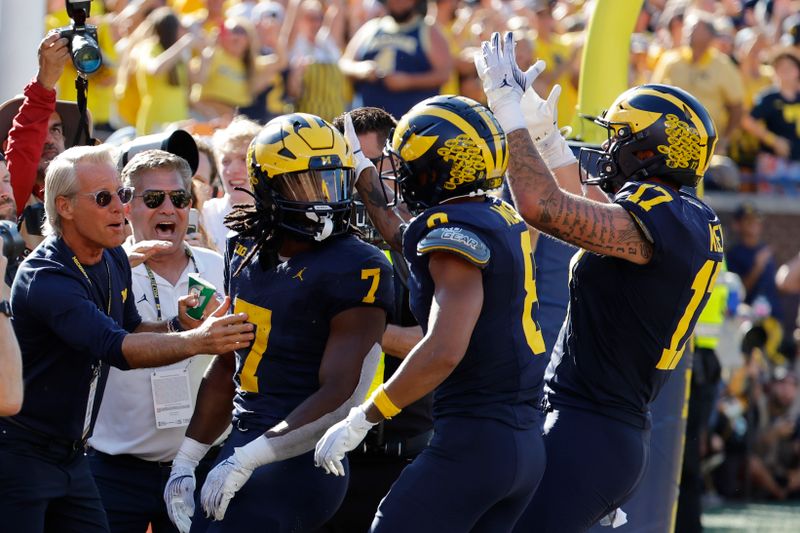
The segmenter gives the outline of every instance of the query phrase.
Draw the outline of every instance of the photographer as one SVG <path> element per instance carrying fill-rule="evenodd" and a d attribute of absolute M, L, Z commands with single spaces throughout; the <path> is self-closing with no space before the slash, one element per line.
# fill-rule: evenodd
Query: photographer
<path fill-rule="evenodd" d="M 20 350 L 12 327 L 9 302 L 10 296 L 10 290 L 4 281 L 6 268 L 8 260 L 3 253 L 4 246 L 2 237 L 0 240 L 0 416 L 9 416 L 17 414 L 21 408 L 23 396 L 22 368 Z M 0 201 L 2 198 L 2 182 L 0 180 Z"/>
<path fill-rule="evenodd" d="M 23 96 L 9 100 L 0 106 L 0 141 L 8 143 L 5 151 L 17 208 L 17 216 L 21 215 L 31 195 L 42 200 L 44 176 L 50 161 L 72 144 L 77 123 L 73 123 L 77 117 L 77 106 L 73 103 L 56 101 L 55 87 L 69 57 L 68 40 L 52 32 L 41 41 L 38 52 L 39 68 L 36 77 L 23 89 Z"/>
<path fill-rule="evenodd" d="M 92 434 L 110 365 L 123 370 L 168 365 L 200 353 L 227 353 L 253 340 L 252 327 L 245 314 L 224 316 L 231 300 L 227 299 L 205 321 L 194 320 L 186 314 L 187 307 L 197 305 L 197 297 L 181 297 L 178 316 L 157 322 L 143 322 L 135 307 L 129 262 L 120 246 L 124 239 L 123 205 L 132 199 L 132 189 L 121 187 L 115 161 L 108 147 L 74 147 L 55 158 L 48 168 L 45 184 L 47 238 L 22 263 L 12 288 L 13 326 L 21 347 L 26 394 L 19 415 L 0 419 L 0 511 L 6 531 L 42 531 L 56 527 L 61 531 L 108 532 L 108 522 L 84 453 L 85 443 Z"/>

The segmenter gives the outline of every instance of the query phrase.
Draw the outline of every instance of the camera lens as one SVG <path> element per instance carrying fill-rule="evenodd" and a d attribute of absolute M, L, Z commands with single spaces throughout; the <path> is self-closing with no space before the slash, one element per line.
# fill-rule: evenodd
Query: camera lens
<path fill-rule="evenodd" d="M 3 242 L 3 254 L 8 258 L 10 262 L 21 256 L 25 250 L 25 243 L 17 229 L 17 227 L 15 223 L 8 221 L 0 220 L 0 238 Z"/>
<path fill-rule="evenodd" d="M 90 74 L 95 72 L 102 66 L 102 58 L 100 50 L 96 42 L 92 38 L 87 35 L 76 34 L 73 38 L 72 43 L 72 58 L 75 69 L 84 74 Z"/>

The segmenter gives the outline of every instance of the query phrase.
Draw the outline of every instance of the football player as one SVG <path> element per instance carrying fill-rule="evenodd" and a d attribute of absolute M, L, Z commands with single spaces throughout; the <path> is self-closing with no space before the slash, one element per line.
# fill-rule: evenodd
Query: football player
<path fill-rule="evenodd" d="M 314 468 L 311 451 L 320 435 L 365 397 L 376 368 L 387 311 L 392 305 L 392 269 L 382 252 L 349 233 L 353 183 L 353 154 L 341 133 L 317 116 L 297 113 L 270 120 L 252 142 L 246 156 L 256 204 L 235 210 L 227 220 L 237 234 L 229 239 L 227 248 L 226 289 L 237 309 L 247 309 L 256 329 L 253 344 L 230 355 L 215 359 L 205 377 L 194 414 L 164 493 L 167 505 L 178 528 L 186 532 L 194 509 L 194 468 L 208 446 L 231 421 L 231 401 L 233 397 L 233 431 L 202 488 L 200 500 L 207 515 L 214 519 L 206 531 L 247 531 L 256 525 L 264 531 L 314 531 L 333 515 L 345 495 L 347 478 L 333 478 Z M 196 518 L 191 531 L 203 531 L 206 524 Z"/>
<path fill-rule="evenodd" d="M 542 99 L 532 93 L 539 103 L 534 112 L 539 127 L 529 135 L 519 107 L 520 98 L 544 67 L 541 61 L 523 73 L 515 63 L 513 38 L 507 34 L 503 44 L 496 33 L 475 58 L 491 108 L 508 134 L 510 147 L 509 184 L 522 218 L 537 229 L 582 248 L 571 261 L 569 310 L 547 369 L 545 390 L 550 405 L 544 430 L 548 461 L 541 485 L 517 526 L 516 532 L 582 532 L 624 503 L 638 486 L 648 461 L 651 422 L 649 408 L 680 359 L 719 272 L 723 255 L 721 225 L 715 213 L 685 188 L 698 185 L 714 151 L 717 132 L 707 112 L 695 98 L 681 89 L 663 85 L 642 85 L 621 94 L 596 122 L 609 132 L 604 148 L 580 153 L 590 171 L 585 182 L 597 185 L 613 198 L 604 203 L 573 195 L 560 188 L 558 183 L 578 179 L 582 173 Z"/>
<path fill-rule="evenodd" d="M 316 446 L 315 462 L 327 471 L 341 476 L 345 471 L 341 462 L 345 452 L 354 448 L 374 424 L 398 414 L 403 408 L 435 389 L 433 406 L 434 436 L 431 443 L 402 473 L 379 506 L 371 530 L 375 532 L 509 532 L 539 483 L 545 460 L 541 436 L 542 413 L 537 404 L 546 363 L 544 342 L 535 319 L 537 300 L 530 237 L 524 222 L 511 206 L 484 193 L 501 185 L 509 156 L 504 132 L 485 106 L 460 96 L 435 96 L 416 105 L 399 122 L 384 155 L 383 170 L 391 167 L 404 201 L 417 216 L 405 227 L 389 206 L 372 163 L 360 153 L 350 119 L 346 121 L 348 139 L 356 151 L 359 192 L 374 222 L 390 245 L 400 246 L 409 265 L 410 306 L 425 334 L 392 377 L 363 404 L 351 410 L 347 418 L 329 429 Z"/>

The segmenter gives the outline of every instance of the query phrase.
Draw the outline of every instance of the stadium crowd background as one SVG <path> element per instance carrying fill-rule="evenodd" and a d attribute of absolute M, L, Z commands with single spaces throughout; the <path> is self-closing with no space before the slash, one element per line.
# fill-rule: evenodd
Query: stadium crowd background
<path fill-rule="evenodd" d="M 558 112 L 560 126 L 574 124 L 582 45 L 594 2 L 590 0 L 439 0 L 426 3 L 409 0 L 267 0 L 93 0 L 91 22 L 97 24 L 104 66 L 89 78 L 89 101 L 95 138 L 118 146 L 144 135 L 182 129 L 192 133 L 201 149 L 199 169 L 193 179 L 195 205 L 203 214 L 205 228 L 195 242 L 220 251 L 217 229 L 224 214 L 223 194 L 242 177 L 243 151 L 261 123 L 292 110 L 317 114 L 328 121 L 375 95 L 369 84 L 382 85 L 385 105 L 398 117 L 414 103 L 406 93 L 421 90 L 460 94 L 485 102 L 472 60 L 477 45 L 496 31 L 514 31 L 519 63 L 524 70 L 537 59 L 545 59 L 549 68 L 536 81 L 538 94 L 548 94 L 553 83 L 563 86 Z M 800 289 L 800 203 L 800 2 L 787 0 L 646 0 L 631 39 L 629 83 L 666 82 L 690 91 L 708 108 L 720 132 L 716 155 L 704 187 L 726 226 L 727 298 L 719 305 L 725 320 L 711 334 L 719 368 L 706 368 L 715 392 L 707 433 L 700 439 L 707 504 L 716 498 L 781 500 L 800 497 L 800 402 L 796 364 L 798 345 L 797 312 Z M 428 50 L 431 78 L 416 86 L 387 52 L 368 63 L 355 61 L 360 42 L 352 39 L 367 22 L 384 15 L 390 4 L 409 4 L 426 16 L 431 37 Z M 46 30 L 69 25 L 64 0 L 47 0 Z M 57 84 L 58 100 L 75 100 L 75 69 L 68 63 Z M 19 207 L 28 204 L 28 196 L 14 198 Z M 448 46 L 435 47 L 440 37 Z"/>

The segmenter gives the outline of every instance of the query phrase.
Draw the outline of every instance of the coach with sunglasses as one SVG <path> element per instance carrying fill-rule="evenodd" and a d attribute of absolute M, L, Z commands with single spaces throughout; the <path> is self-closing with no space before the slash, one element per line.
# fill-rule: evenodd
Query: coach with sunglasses
<path fill-rule="evenodd" d="M 160 367 L 182 361 L 196 354 L 226 353 L 254 338 L 245 314 L 227 315 L 228 299 L 201 323 L 186 314 L 187 305 L 196 305 L 196 297 L 184 297 L 177 307 L 162 307 L 172 312 L 158 320 L 143 321 L 136 307 L 129 264 L 123 249 L 125 205 L 133 199 L 134 191 L 121 185 L 115 162 L 107 146 L 71 148 L 55 158 L 49 166 L 45 178 L 46 240 L 23 261 L 13 285 L 11 299 L 12 323 L 21 348 L 26 393 L 20 413 L 14 417 L 0 418 L 0 513 L 3 531 L 28 532 L 57 531 L 106 532 L 110 529 L 84 450 L 98 414 L 110 366 L 123 370 Z M 133 418 L 136 413 L 121 413 L 121 417 Z"/>
<path fill-rule="evenodd" d="M 200 383 L 212 356 L 198 355 L 186 360 L 156 368 L 125 371 L 111 369 L 90 445 L 89 460 L 113 533 L 145 533 L 149 524 L 158 532 L 177 531 L 170 520 L 162 495 L 170 472 L 171 463 L 179 449 L 192 413 Z M 162 150 L 149 150 L 136 154 L 122 170 L 122 185 L 136 189 L 132 201 L 124 206 L 124 213 L 132 228 L 134 242 L 159 241 L 170 244 L 131 270 L 133 297 L 142 320 L 157 321 L 178 313 L 178 298 L 188 293 L 189 274 L 196 274 L 222 289 L 224 262 L 220 254 L 204 248 L 191 247 L 185 242 L 191 198 L 192 173 L 187 160 Z M 172 391 L 181 391 L 183 396 L 163 398 Z M 208 471 L 200 466 L 195 474 Z"/>

